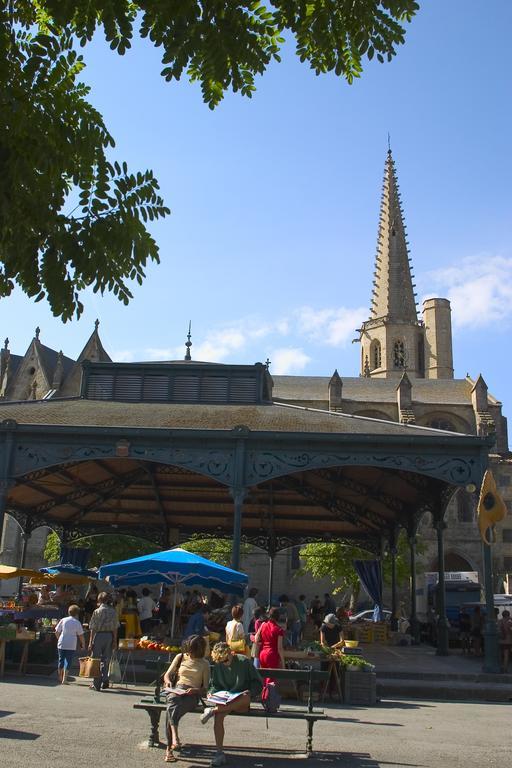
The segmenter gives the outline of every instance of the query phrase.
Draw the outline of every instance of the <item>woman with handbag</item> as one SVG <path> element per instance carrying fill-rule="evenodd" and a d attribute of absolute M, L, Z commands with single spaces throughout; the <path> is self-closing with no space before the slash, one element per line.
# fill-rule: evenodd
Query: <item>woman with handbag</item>
<path fill-rule="evenodd" d="M 259 607 L 255 610 L 253 619 L 251 623 L 250 630 L 251 633 L 249 638 L 251 642 L 251 657 L 256 668 L 260 668 L 259 655 L 260 649 L 256 643 L 256 637 L 260 628 L 266 620 L 266 615 L 264 607 Z"/>
<path fill-rule="evenodd" d="M 183 715 L 194 710 L 197 706 L 201 696 L 206 694 L 209 682 L 209 662 L 205 659 L 206 645 L 205 637 L 194 635 L 183 642 L 183 652 L 176 656 L 164 676 L 164 691 L 167 695 L 167 728 L 168 744 L 165 757 L 165 762 L 176 762 L 174 751 L 179 750 L 182 745 L 179 738 L 178 725 Z"/>
<path fill-rule="evenodd" d="M 257 633 L 255 638 L 255 642 L 259 655 L 260 667 L 262 670 L 266 668 L 285 668 L 283 646 L 283 638 L 285 635 L 285 631 L 279 624 L 281 617 L 281 613 L 280 609 L 275 607 L 270 609 L 268 616 L 268 620 L 262 624 Z"/>
<path fill-rule="evenodd" d="M 246 641 L 244 627 L 242 623 L 243 611 L 243 605 L 235 605 L 232 609 L 232 619 L 226 625 L 225 630 L 226 642 L 232 651 L 239 654 L 248 655 L 249 650 Z"/>

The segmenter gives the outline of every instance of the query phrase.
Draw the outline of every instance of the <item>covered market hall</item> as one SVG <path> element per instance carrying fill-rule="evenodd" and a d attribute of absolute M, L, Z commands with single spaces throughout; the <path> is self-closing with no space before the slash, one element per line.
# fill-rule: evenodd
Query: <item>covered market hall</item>
<path fill-rule="evenodd" d="M 180 361 L 165 363 L 83 363 L 81 397 L 1 403 L 0 408 L 0 531 L 5 513 L 14 517 L 23 530 L 25 541 L 38 526 L 51 526 L 67 544 L 81 537 L 113 532 L 138 536 L 166 549 L 185 541 L 192 533 L 233 539 L 232 567 L 239 568 L 241 541 L 263 548 L 271 558 L 282 549 L 310 542 L 350 542 L 380 556 L 386 547 L 394 563 L 399 530 L 406 530 L 410 545 L 411 597 L 416 593 L 416 534 L 422 514 L 430 512 L 437 535 L 439 578 L 438 654 L 448 653 L 448 632 L 444 592 L 444 521 L 447 504 L 459 487 L 478 491 L 488 462 L 489 439 L 278 402 L 272 398 L 272 378 L 266 365 L 227 365 Z M 484 663 L 490 672 L 498 660 L 495 627 L 488 622 Z M 486 594 L 492 598 L 491 549 L 486 545 Z M 396 615 L 396 568 L 392 568 L 392 614 Z M 417 633 L 415 599 L 411 599 L 411 629 Z"/>

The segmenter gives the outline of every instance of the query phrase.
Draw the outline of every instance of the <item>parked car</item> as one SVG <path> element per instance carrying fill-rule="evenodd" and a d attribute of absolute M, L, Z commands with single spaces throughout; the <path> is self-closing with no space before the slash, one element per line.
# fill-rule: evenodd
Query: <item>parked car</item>
<path fill-rule="evenodd" d="M 367 609 L 349 617 L 351 622 L 358 621 L 373 621 L 374 609 Z M 390 621 L 391 617 L 391 611 L 383 608 L 384 621 Z"/>

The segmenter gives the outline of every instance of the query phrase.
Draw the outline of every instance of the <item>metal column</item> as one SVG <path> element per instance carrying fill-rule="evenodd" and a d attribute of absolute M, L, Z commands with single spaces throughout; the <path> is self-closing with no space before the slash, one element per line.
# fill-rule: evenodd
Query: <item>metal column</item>
<path fill-rule="evenodd" d="M 9 422 L 5 421 L 0 426 L 1 430 L 5 430 L 5 437 L 4 441 L 0 442 L 0 547 L 2 542 L 5 514 L 6 501 L 9 490 L 14 483 L 10 475 L 12 458 L 14 447 L 14 434 L 12 430 L 17 424 L 14 422 Z"/>
<path fill-rule="evenodd" d="M 397 595 L 397 565 L 396 561 L 397 551 L 397 530 L 393 529 L 390 539 L 391 572 L 391 631 L 398 631 L 398 623 L 397 610 L 398 606 Z"/>
<path fill-rule="evenodd" d="M 497 627 L 494 606 L 494 595 L 491 546 L 483 542 L 484 576 L 485 599 L 486 605 L 486 617 L 484 629 L 484 656 L 483 671 L 489 673 L 499 673 L 501 670 L 498 645 Z M 490 527 L 486 533 L 488 541 L 493 541 L 493 532 Z"/>
<path fill-rule="evenodd" d="M 21 534 L 22 540 L 22 548 L 20 560 L 19 564 L 19 568 L 22 569 L 25 567 L 26 557 L 28 545 L 28 542 L 31 536 L 31 531 L 27 529 L 28 530 L 22 530 Z M 17 597 L 20 602 L 22 598 L 22 591 L 23 577 L 19 577 L 18 584 Z"/>
<path fill-rule="evenodd" d="M 409 630 L 415 644 L 419 644 L 420 640 L 420 625 L 417 617 L 416 594 L 416 535 L 414 534 L 409 536 L 410 558 L 410 628 Z"/>
<path fill-rule="evenodd" d="M 242 527 L 242 519 L 243 501 L 245 497 L 246 489 L 233 490 L 234 510 L 233 527 L 233 538 L 231 566 L 234 570 L 239 570 L 240 564 L 241 533 Z"/>
<path fill-rule="evenodd" d="M 272 605 L 273 579 L 274 581 L 274 570 L 275 552 L 269 550 L 269 565 L 268 588 L 268 607 L 270 608 Z"/>
<path fill-rule="evenodd" d="M 443 534 L 447 524 L 441 519 L 436 519 L 434 525 L 437 535 L 438 564 L 437 609 L 438 614 L 437 625 L 437 655 L 449 655 L 449 626 L 446 613 L 445 578 L 444 555 L 444 539 Z"/>

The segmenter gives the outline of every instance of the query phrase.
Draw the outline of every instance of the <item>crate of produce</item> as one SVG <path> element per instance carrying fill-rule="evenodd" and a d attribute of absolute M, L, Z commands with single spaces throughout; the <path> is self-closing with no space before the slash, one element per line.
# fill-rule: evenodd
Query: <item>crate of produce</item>
<path fill-rule="evenodd" d="M 360 671 L 351 671 L 345 670 L 343 677 L 343 694 L 345 703 L 349 704 L 370 706 L 376 704 L 377 697 L 376 692 L 376 675 L 374 672 Z"/>
<path fill-rule="evenodd" d="M 362 643 L 372 643 L 374 640 L 374 629 L 372 625 L 368 622 L 364 623 L 366 624 L 355 627 L 358 641 Z"/>
<path fill-rule="evenodd" d="M 5 625 L 6 626 L 0 626 L 0 640 L 12 640 L 16 639 L 16 628 Z"/>
<path fill-rule="evenodd" d="M 389 629 L 387 624 L 381 623 L 375 623 L 373 630 L 373 634 L 374 642 L 384 643 L 388 642 L 389 636 Z"/>

